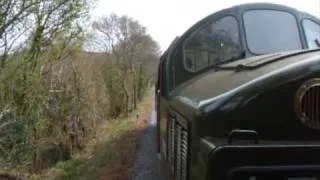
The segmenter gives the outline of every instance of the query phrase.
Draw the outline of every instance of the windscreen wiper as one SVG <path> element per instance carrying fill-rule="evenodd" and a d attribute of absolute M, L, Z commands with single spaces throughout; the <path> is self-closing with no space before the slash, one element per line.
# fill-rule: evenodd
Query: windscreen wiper
<path fill-rule="evenodd" d="M 270 56 L 263 57 L 257 60 L 256 61 L 256 62 L 253 61 L 248 63 L 242 62 L 238 64 L 224 66 L 224 65 L 217 66 L 216 68 L 219 70 L 232 70 L 236 72 L 242 71 L 245 70 L 252 70 L 265 65 L 281 60 L 294 56 L 306 53 L 320 51 L 320 48 L 316 48 L 318 49 L 310 49 L 299 51 L 294 52 L 290 53 L 278 54 L 270 54 Z"/>
<path fill-rule="evenodd" d="M 229 63 L 233 61 L 234 61 L 244 58 L 246 55 L 246 51 L 242 50 L 244 51 L 241 51 L 235 55 L 234 55 L 231 57 L 215 64 L 217 66 L 224 64 Z"/>
<path fill-rule="evenodd" d="M 220 67 L 220 65 L 232 62 L 233 61 L 240 60 L 238 59 L 243 59 L 246 55 L 246 51 L 244 50 L 242 51 L 241 51 L 237 54 L 231 57 L 220 62 L 218 62 L 208 66 L 200 71 L 201 72 L 205 71 L 209 69 L 213 69 L 212 68 L 216 70 L 224 69 Z"/>

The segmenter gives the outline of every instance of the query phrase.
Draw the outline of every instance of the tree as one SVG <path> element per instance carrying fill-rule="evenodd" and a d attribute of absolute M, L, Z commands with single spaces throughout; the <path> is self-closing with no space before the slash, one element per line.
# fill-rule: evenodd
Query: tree
<path fill-rule="evenodd" d="M 22 36 L 28 31 L 28 27 L 26 25 L 26 21 L 33 9 L 36 2 L 29 0 L 2 0 L 0 3 L 0 57 L 1 63 L 0 65 L 2 69 L 5 65 L 5 61 L 8 59 L 8 55 L 12 48 L 13 48 L 18 44 L 16 44 L 19 39 L 21 40 Z"/>
<path fill-rule="evenodd" d="M 17 165 L 28 164 L 30 170 L 38 170 L 46 167 L 42 160 L 45 152 L 58 152 L 58 156 L 51 153 L 46 162 L 52 162 L 70 157 L 73 151 L 82 144 L 77 142 L 81 132 L 73 134 L 76 130 L 81 129 L 82 97 L 83 93 L 80 84 L 80 78 L 71 61 L 65 59 L 81 48 L 85 35 L 80 22 L 86 17 L 91 1 L 85 0 L 1 0 L 0 5 L 0 54 L 1 60 L 0 83 L 0 127 L 7 130 L 0 133 L 0 163 L 4 165 Z M 59 110 L 59 124 L 51 115 L 54 108 Z M 52 86 L 59 87 L 62 91 L 59 95 L 52 93 Z M 60 78 L 62 73 L 64 78 Z"/>
<path fill-rule="evenodd" d="M 136 105 L 145 83 L 141 82 L 146 80 L 141 76 L 146 76 L 145 71 L 149 65 L 154 67 L 147 69 L 154 71 L 156 68 L 156 63 L 159 56 L 159 46 L 147 33 L 147 29 L 137 21 L 127 16 L 118 16 L 112 13 L 111 15 L 104 17 L 93 23 L 93 28 L 100 36 L 102 40 L 98 42 L 104 48 L 105 52 L 111 56 L 113 60 L 121 70 L 120 76 L 122 87 L 125 91 L 124 101 L 125 107 L 124 113 L 126 114 L 136 107 Z M 111 76 L 106 78 L 113 79 Z M 104 70 L 108 72 L 108 69 Z"/>

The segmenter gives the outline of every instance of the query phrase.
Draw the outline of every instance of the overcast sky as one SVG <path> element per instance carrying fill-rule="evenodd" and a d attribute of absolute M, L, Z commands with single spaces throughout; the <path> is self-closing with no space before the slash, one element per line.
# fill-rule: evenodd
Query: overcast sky
<path fill-rule="evenodd" d="M 239 4 L 251 2 L 270 2 L 290 6 L 302 11 L 308 12 L 320 18 L 320 0 L 100 0 L 92 12 L 92 17 L 95 18 L 113 13 L 120 15 L 127 15 L 137 20 L 148 29 L 149 34 L 159 43 L 162 51 L 164 51 L 175 37 L 182 34 L 191 26 L 201 19 L 210 14 L 219 10 Z"/>

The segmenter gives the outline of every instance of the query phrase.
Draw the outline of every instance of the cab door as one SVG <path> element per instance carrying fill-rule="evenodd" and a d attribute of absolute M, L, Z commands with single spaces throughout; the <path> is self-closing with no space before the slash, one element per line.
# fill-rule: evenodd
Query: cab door
<path fill-rule="evenodd" d="M 171 44 L 167 51 L 161 56 L 160 61 L 158 68 L 158 74 L 155 93 L 156 95 L 157 127 L 157 131 L 158 151 L 160 154 L 162 159 L 166 160 L 167 158 L 167 127 L 168 105 L 169 105 L 168 101 L 169 97 L 168 98 L 170 83 L 171 83 L 173 78 L 170 74 L 169 72 L 172 67 L 169 65 L 171 60 L 170 57 L 171 52 L 172 54 L 172 49 L 174 49 L 177 42 L 179 38 L 177 37 Z"/>
<path fill-rule="evenodd" d="M 155 108 L 156 114 L 157 132 L 157 151 L 159 154 L 160 150 L 160 115 L 160 103 L 161 95 L 163 91 L 162 92 L 163 85 L 162 87 L 163 81 L 163 64 L 164 62 L 162 57 L 158 66 L 157 75 L 157 79 L 155 89 Z"/>

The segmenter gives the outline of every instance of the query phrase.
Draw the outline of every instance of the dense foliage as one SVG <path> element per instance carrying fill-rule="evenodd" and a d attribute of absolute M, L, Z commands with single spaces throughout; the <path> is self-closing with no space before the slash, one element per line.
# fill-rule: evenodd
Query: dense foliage
<path fill-rule="evenodd" d="M 159 53 L 157 45 L 147 33 L 145 28 L 131 18 L 112 15 L 102 18 L 93 24 L 94 29 L 93 36 L 89 36 L 82 28 L 87 17 L 91 2 L 87 0 L 1 0 L 0 6 L 0 129 L 0 177 L 8 174 L 12 170 L 31 173 L 39 172 L 53 165 L 59 161 L 71 159 L 74 153 L 84 150 L 86 140 L 94 136 L 97 125 L 102 121 L 109 120 L 120 115 L 124 115 L 136 108 L 137 103 L 142 97 L 148 85 L 152 82 L 157 58 Z M 95 53 L 83 52 L 83 47 L 89 41 L 94 43 L 97 36 L 104 37 L 97 43 L 108 44 L 102 53 Z"/>

